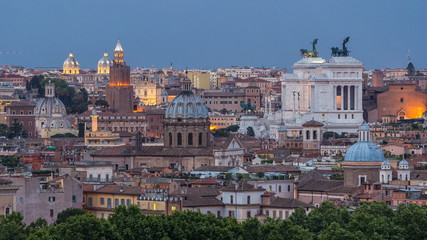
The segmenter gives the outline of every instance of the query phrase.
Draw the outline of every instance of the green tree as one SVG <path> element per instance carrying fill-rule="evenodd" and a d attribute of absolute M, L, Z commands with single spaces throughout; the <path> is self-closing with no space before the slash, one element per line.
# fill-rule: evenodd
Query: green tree
<path fill-rule="evenodd" d="M 18 122 L 16 121 L 18 120 L 14 120 L 11 126 L 10 127 L 10 131 L 9 138 L 25 138 L 27 137 L 27 133 L 26 132 L 23 128 L 22 124 Z"/>
<path fill-rule="evenodd" d="M 22 221 L 23 220 L 23 216 L 18 212 L 14 212 L 11 214 L 6 216 L 4 215 L 0 215 L 0 240 L 21 240 L 26 239 L 27 235 L 26 226 Z"/>
<path fill-rule="evenodd" d="M 407 75 L 410 76 L 414 76 L 415 74 L 415 68 L 413 64 L 411 63 L 413 62 L 409 62 L 406 69 L 407 71 Z"/>
<path fill-rule="evenodd" d="M 62 211 L 63 212 L 58 213 L 57 218 L 57 219 L 55 222 L 55 224 L 58 224 L 66 222 L 68 218 L 74 216 L 83 215 L 87 213 L 85 210 L 77 208 L 68 208 Z"/>
<path fill-rule="evenodd" d="M 350 220 L 350 216 L 347 210 L 341 208 L 335 207 L 332 203 L 328 202 L 323 202 L 319 207 L 311 211 L 308 215 L 308 227 L 312 232 L 316 234 L 325 229 L 333 222 L 337 223 L 341 226 L 345 226 L 348 222 Z"/>
<path fill-rule="evenodd" d="M 10 136 L 11 132 L 10 128 L 5 124 L 0 124 L 0 136 L 2 136 L 8 138 Z"/>
<path fill-rule="evenodd" d="M 96 100 L 95 105 L 95 106 L 104 107 L 108 108 L 109 106 L 108 102 L 105 100 L 103 100 L 99 99 L 101 100 Z"/>
<path fill-rule="evenodd" d="M 4 166 L 6 166 L 10 168 L 14 168 L 18 167 L 21 163 L 21 161 L 20 156 L 1 156 L 0 159 L 0 163 Z"/>
<path fill-rule="evenodd" d="M 66 222 L 61 223 L 55 226 L 51 226 L 48 236 L 50 237 L 49 239 L 76 240 L 81 240 L 104 239 L 104 240 L 111 239 L 120 239 L 119 234 L 115 231 L 110 223 L 106 220 L 101 218 L 97 218 L 96 216 L 86 213 L 86 214 L 69 217 Z M 45 229 L 41 229 L 34 234 L 36 234 L 40 231 L 44 234 Z"/>
<path fill-rule="evenodd" d="M 340 226 L 340 224 L 333 222 L 323 231 L 319 234 L 318 239 L 321 240 L 343 240 L 362 239 L 360 238 L 356 238 L 356 236 L 351 232 Z M 360 236 L 361 234 L 359 231 L 358 235 Z"/>
<path fill-rule="evenodd" d="M 247 128 L 246 135 L 253 137 L 255 136 L 255 134 L 254 129 L 250 126 L 248 127 Z"/>

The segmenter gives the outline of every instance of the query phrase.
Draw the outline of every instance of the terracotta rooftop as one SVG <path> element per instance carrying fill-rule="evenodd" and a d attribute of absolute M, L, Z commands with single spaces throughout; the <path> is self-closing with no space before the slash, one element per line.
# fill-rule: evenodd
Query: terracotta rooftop
<path fill-rule="evenodd" d="M 252 165 L 254 166 L 249 166 L 244 169 L 250 173 L 263 172 L 279 172 L 283 173 L 288 172 L 300 172 L 300 170 L 294 166 L 292 165 L 261 165 L 257 166 Z"/>

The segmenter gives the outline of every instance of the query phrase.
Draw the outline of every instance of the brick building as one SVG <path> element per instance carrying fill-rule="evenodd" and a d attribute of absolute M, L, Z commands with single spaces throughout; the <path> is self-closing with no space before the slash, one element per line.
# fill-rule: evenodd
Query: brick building
<path fill-rule="evenodd" d="M 21 101 L 19 102 L 13 102 L 5 107 L 7 121 L 7 125 L 10 126 L 15 122 L 22 124 L 23 129 L 24 129 L 28 136 L 29 137 L 35 137 L 36 135 L 35 122 L 35 104 L 29 102 Z"/>

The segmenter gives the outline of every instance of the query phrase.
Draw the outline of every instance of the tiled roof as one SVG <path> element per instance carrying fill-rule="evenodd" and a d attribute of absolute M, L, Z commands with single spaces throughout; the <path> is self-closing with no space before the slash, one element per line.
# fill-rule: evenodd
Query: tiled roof
<path fill-rule="evenodd" d="M 244 181 L 242 181 L 230 186 L 222 188 L 221 191 L 232 192 L 239 192 L 254 191 L 258 192 L 260 191 L 264 191 L 266 190 L 261 187 L 255 188 L 254 185 L 248 183 Z"/>
<path fill-rule="evenodd" d="M 264 165 L 259 166 L 249 166 L 244 169 L 250 173 L 263 172 L 278 172 L 282 173 L 287 172 L 300 172 L 300 170 L 294 166 L 292 165 Z"/>
<path fill-rule="evenodd" d="M 91 192 L 101 193 L 112 194 L 131 195 L 139 195 L 145 192 L 144 189 L 144 188 L 132 186 L 127 186 L 111 185 L 107 185 Z"/>
<path fill-rule="evenodd" d="M 226 172 L 232 169 L 233 169 L 233 167 L 223 166 L 205 166 L 198 168 L 193 171 L 202 171 L 219 172 Z"/>
<path fill-rule="evenodd" d="M 304 127 L 321 127 L 325 125 L 320 122 L 313 120 L 311 120 L 301 125 Z"/>
<path fill-rule="evenodd" d="M 295 199 L 283 198 L 277 197 L 272 201 L 270 205 L 264 205 L 264 207 L 270 207 L 287 208 L 291 208 L 308 207 L 313 207 L 312 205 L 305 203 Z"/>

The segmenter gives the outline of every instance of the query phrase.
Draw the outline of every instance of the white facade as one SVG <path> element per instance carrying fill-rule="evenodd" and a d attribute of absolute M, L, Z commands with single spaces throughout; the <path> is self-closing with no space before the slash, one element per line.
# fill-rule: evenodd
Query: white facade
<path fill-rule="evenodd" d="M 330 131 L 341 132 L 355 132 L 363 121 L 362 96 L 362 80 L 363 65 L 361 62 L 351 57 L 334 57 L 328 61 L 321 58 L 304 58 L 294 64 L 293 67 L 294 72 L 290 74 L 284 74 L 282 81 L 282 113 L 280 117 L 284 119 L 288 128 L 288 125 L 299 125 L 312 119 L 324 123 L 326 128 Z"/>
<path fill-rule="evenodd" d="M 293 182 L 294 184 L 294 180 L 269 180 L 267 181 L 248 181 L 248 183 L 254 185 L 257 189 L 257 187 L 261 187 L 265 189 L 269 192 L 274 192 L 277 197 L 286 198 L 293 198 L 294 187 Z"/>

